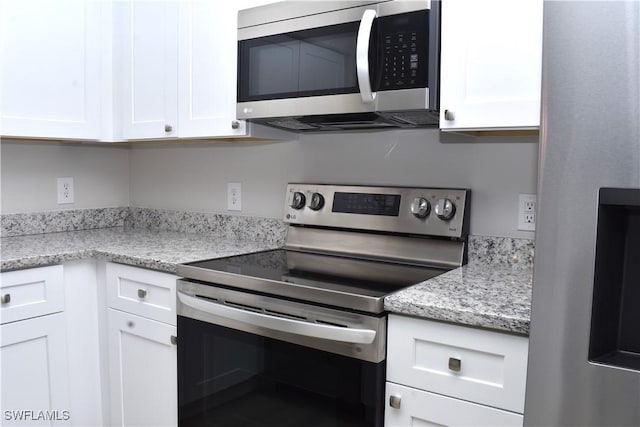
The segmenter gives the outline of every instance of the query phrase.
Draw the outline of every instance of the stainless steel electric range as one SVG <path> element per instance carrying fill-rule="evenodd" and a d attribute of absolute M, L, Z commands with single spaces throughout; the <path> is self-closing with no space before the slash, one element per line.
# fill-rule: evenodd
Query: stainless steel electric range
<path fill-rule="evenodd" d="M 178 327 L 179 425 L 254 426 L 382 426 L 386 346 L 386 317 L 383 304 L 386 295 L 436 276 L 466 263 L 470 191 L 462 189 L 382 187 L 299 184 L 288 184 L 283 219 L 289 226 L 286 244 L 279 249 L 183 264 L 178 269 Z"/>

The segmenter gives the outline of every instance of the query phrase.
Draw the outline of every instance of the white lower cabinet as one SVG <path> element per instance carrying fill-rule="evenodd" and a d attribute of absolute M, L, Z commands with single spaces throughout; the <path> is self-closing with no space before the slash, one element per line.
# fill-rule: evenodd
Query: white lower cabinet
<path fill-rule="evenodd" d="M 109 309 L 108 317 L 111 400 L 112 409 L 111 420 L 114 425 L 129 426 L 169 426 L 177 424 L 177 354 L 175 340 L 177 327 L 113 309 Z"/>
<path fill-rule="evenodd" d="M 64 291 L 62 287 L 62 265 L 3 273 L 0 278 L 2 301 L 0 312 L 3 323 L 0 327 L 1 413 L 3 426 L 62 425 L 70 425 L 68 372 L 66 323 L 64 309 Z"/>
<path fill-rule="evenodd" d="M 522 426 L 523 420 L 528 344 L 528 338 L 521 336 L 390 314 L 388 326 L 388 342 L 385 426 L 443 425 L 450 426 L 474 425 L 483 426 Z"/>
<path fill-rule="evenodd" d="M 109 364 L 111 415 L 111 424 L 122 426 L 177 426 L 177 337 L 175 303 L 175 284 L 177 277 L 173 275 L 114 263 L 106 263 L 107 298 L 109 303 L 107 324 L 109 348 Z"/>
<path fill-rule="evenodd" d="M 524 424 L 522 415 L 457 399 L 409 387 L 387 382 L 386 387 L 386 402 L 399 397 L 398 408 L 387 406 L 385 416 L 385 426 L 504 426 L 516 426 Z"/>

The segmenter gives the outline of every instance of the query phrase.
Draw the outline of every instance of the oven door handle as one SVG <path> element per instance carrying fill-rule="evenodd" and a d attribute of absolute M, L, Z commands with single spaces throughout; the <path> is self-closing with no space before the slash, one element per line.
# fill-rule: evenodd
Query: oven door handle
<path fill-rule="evenodd" d="M 178 291 L 178 298 L 185 305 L 215 316 L 240 322 L 262 328 L 303 336 L 356 344 L 370 344 L 375 340 L 376 330 L 351 328 L 321 324 L 289 319 L 231 307 L 223 304 L 205 300 Z"/>

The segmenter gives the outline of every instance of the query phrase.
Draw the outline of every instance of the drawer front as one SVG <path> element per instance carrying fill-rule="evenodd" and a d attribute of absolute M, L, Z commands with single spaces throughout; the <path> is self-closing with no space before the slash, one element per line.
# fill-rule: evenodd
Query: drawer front
<path fill-rule="evenodd" d="M 110 307 L 151 319 L 174 325 L 176 325 L 176 284 L 177 276 L 170 274 L 135 267 L 112 263 L 107 263 L 106 267 L 108 303 Z"/>
<path fill-rule="evenodd" d="M 524 402 L 528 347 L 528 339 L 524 337 L 425 320 L 393 315 L 389 315 L 387 378 L 393 382 L 519 413 L 524 413 Z"/>
<path fill-rule="evenodd" d="M 64 296 L 63 265 L 50 266 L 0 273 L 0 294 L 1 298 L 0 309 L 0 319 L 2 324 L 49 314 L 64 311 Z"/>
<path fill-rule="evenodd" d="M 385 427 L 402 427 L 413 426 L 417 427 L 438 426 L 523 426 L 523 416 L 518 414 L 420 390 L 387 382 L 386 387 Z M 390 406 L 392 401 L 395 406 Z"/>

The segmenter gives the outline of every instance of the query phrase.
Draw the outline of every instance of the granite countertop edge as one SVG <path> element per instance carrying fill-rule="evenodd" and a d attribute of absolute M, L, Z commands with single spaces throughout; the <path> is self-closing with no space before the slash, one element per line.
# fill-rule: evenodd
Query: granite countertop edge
<path fill-rule="evenodd" d="M 386 297 L 384 307 L 387 312 L 415 317 L 507 332 L 528 336 L 530 327 L 532 268 L 515 268 L 478 262 L 460 267 L 421 283 L 399 291 Z"/>
<path fill-rule="evenodd" d="M 222 237 L 196 235 L 178 232 L 163 232 L 116 227 L 109 229 L 88 230 L 2 238 L 2 253 L 0 257 L 0 268 L 1 272 L 44 266 L 77 260 L 95 258 L 175 274 L 179 264 L 210 258 L 216 258 L 271 249 L 282 246 L 276 243 L 240 241 Z M 531 300 L 531 268 L 519 269 L 477 262 L 460 267 L 416 285 L 401 290 L 386 297 L 384 303 L 385 310 L 392 313 L 519 334 L 528 336 Z"/>
<path fill-rule="evenodd" d="M 175 274 L 179 264 L 207 259 L 241 254 L 276 248 L 279 244 L 275 243 L 237 240 L 220 236 L 205 236 L 189 233 L 169 231 L 155 231 L 140 229 L 129 229 L 121 227 L 112 228 L 62 232 L 0 238 L 2 250 L 0 257 L 0 271 L 4 272 L 44 266 L 78 260 L 94 258 Z"/>

